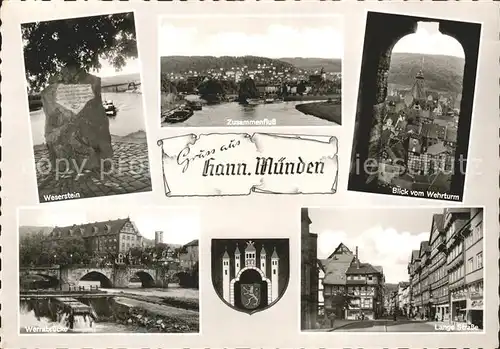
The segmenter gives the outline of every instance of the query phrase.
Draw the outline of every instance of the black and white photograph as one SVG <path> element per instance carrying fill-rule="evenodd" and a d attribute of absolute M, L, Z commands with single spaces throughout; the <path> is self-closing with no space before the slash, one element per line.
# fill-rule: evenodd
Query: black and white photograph
<path fill-rule="evenodd" d="M 221 300 L 227 305 L 236 310 L 250 315 L 269 308 L 278 302 L 284 294 L 288 286 L 290 273 L 289 256 L 289 239 L 212 239 L 212 281 L 214 289 Z"/>
<path fill-rule="evenodd" d="M 47 202 L 152 191 L 143 106 L 143 101 L 134 12 L 110 14 L 26 23 L 21 24 L 30 121 L 39 201 Z"/>
<path fill-rule="evenodd" d="M 367 18 L 358 95 L 358 107 L 356 117 L 348 190 L 452 201 L 462 201 L 467 164 L 470 135 L 481 29 L 482 24 L 386 13 L 368 12 Z"/>
<path fill-rule="evenodd" d="M 98 208 L 93 210 L 24 208 L 18 210 L 19 238 L 19 328 L 21 334 L 101 333 L 199 333 L 199 252 L 200 218 L 197 210 L 190 208 L 153 207 L 137 209 L 118 208 L 111 209 Z"/>
<path fill-rule="evenodd" d="M 159 27 L 161 127 L 184 126 L 190 127 L 225 126 L 333 126 L 342 124 L 341 94 L 342 90 L 343 25 L 342 16 L 243 16 L 177 17 L 161 17 Z"/>
<path fill-rule="evenodd" d="M 420 208 L 301 208 L 301 301 L 301 331 L 317 332 L 483 332 L 484 314 L 483 221 L 484 215 L 483 208 L 472 207 Z"/>

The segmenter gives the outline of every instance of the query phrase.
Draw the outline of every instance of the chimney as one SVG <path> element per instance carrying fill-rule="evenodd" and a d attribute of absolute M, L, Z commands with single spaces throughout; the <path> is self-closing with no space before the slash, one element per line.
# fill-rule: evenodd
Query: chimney
<path fill-rule="evenodd" d="M 356 266 L 358 270 L 360 267 L 360 265 L 358 255 L 358 246 L 356 246 L 355 250 Z"/>

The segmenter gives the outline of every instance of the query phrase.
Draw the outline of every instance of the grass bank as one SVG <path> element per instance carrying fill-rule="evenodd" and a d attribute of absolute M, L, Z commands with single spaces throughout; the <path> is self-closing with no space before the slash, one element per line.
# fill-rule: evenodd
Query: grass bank
<path fill-rule="evenodd" d="M 332 100 L 339 99 L 341 95 L 337 94 L 332 94 L 330 95 L 319 95 L 321 96 L 315 95 L 306 95 L 301 96 L 299 95 L 293 96 L 289 96 L 283 97 L 284 101 L 318 101 L 332 99 Z"/>
<path fill-rule="evenodd" d="M 315 102 L 311 103 L 298 104 L 295 107 L 297 110 L 307 115 L 312 115 L 319 118 L 333 122 L 338 123 L 336 124 L 341 125 L 342 115 L 341 104 L 337 104 L 332 102 Z"/>

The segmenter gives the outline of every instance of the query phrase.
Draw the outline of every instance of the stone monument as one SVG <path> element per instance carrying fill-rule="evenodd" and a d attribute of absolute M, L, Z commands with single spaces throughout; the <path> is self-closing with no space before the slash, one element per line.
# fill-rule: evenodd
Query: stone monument
<path fill-rule="evenodd" d="M 49 153 L 49 159 L 54 170 L 57 166 L 62 171 L 72 169 L 109 170 L 113 153 L 108 118 L 103 107 L 101 93 L 101 79 L 82 70 L 65 68 L 41 93 L 44 113 L 46 117 L 45 122 L 45 138 Z"/>

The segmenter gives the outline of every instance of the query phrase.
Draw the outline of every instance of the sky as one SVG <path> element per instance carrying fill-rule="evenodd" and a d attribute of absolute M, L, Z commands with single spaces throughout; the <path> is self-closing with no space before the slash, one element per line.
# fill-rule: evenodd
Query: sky
<path fill-rule="evenodd" d="M 457 40 L 449 36 L 441 34 L 438 29 L 440 24 L 436 22 L 418 22 L 417 31 L 413 34 L 408 35 L 399 40 L 393 48 L 393 52 L 402 53 L 412 53 L 431 54 L 455 56 L 455 57 L 466 58 L 461 44 Z"/>
<path fill-rule="evenodd" d="M 342 241 L 354 254 L 357 245 L 360 261 L 375 265 L 379 265 L 383 267 L 387 283 L 397 283 L 403 281 L 408 281 L 407 267 L 412 250 L 418 250 L 421 242 L 429 239 L 432 217 L 436 213 L 442 213 L 444 209 L 428 208 L 353 209 L 309 208 L 309 214 L 311 221 L 310 232 L 318 234 L 318 259 L 327 258 Z"/>
<path fill-rule="evenodd" d="M 101 59 L 100 61 L 101 65 L 101 69 L 92 71 L 91 73 L 96 75 L 100 77 L 106 77 L 119 75 L 132 74 L 140 73 L 140 63 L 138 59 L 129 59 L 126 64 L 121 70 L 117 71 L 105 60 Z"/>
<path fill-rule="evenodd" d="M 159 51 L 161 56 L 179 55 L 184 56 L 240 56 L 251 55 L 272 58 L 297 57 L 332 58 L 341 58 L 343 54 L 343 32 L 341 18 L 332 16 L 314 17 L 309 16 L 299 17 L 241 17 L 237 16 L 227 17 L 220 17 L 215 16 L 199 20 L 186 20 L 186 18 L 170 17 L 163 18 L 159 35 L 160 40 Z"/>
<path fill-rule="evenodd" d="M 149 208 L 145 207 L 138 209 L 132 210 L 125 208 L 115 207 L 111 210 L 100 208 L 87 212 L 80 210 L 59 208 L 57 209 L 29 208 L 19 210 L 19 225 L 30 226 L 69 226 L 74 224 L 78 224 L 124 218 L 130 217 L 143 237 L 150 239 L 154 239 L 155 235 L 155 231 L 164 231 L 164 242 L 174 244 L 185 244 L 195 239 L 199 239 L 200 231 L 200 217 L 198 212 L 195 208 L 167 207 L 153 207 Z"/>

